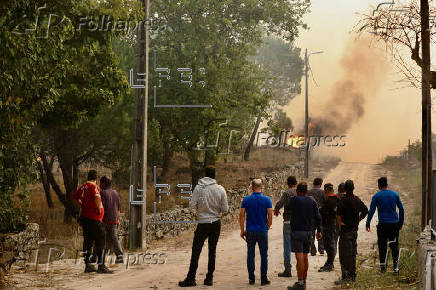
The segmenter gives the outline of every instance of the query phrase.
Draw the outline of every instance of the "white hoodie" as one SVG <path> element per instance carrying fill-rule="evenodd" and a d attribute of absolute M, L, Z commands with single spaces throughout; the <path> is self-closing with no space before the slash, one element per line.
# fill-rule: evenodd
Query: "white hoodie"
<path fill-rule="evenodd" d="M 197 210 L 197 217 L 199 223 L 211 223 L 220 219 L 222 213 L 228 212 L 228 205 L 226 192 L 224 188 L 216 183 L 216 180 L 208 177 L 203 177 L 205 178 L 200 179 L 197 186 L 194 189 L 190 203 L 190 206 Z"/>

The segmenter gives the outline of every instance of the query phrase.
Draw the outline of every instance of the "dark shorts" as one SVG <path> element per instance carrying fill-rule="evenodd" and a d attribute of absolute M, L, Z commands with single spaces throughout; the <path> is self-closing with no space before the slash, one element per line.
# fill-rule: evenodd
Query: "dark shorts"
<path fill-rule="evenodd" d="M 292 231 L 291 234 L 291 248 L 292 252 L 297 253 L 309 253 L 310 251 L 312 235 L 312 231 Z"/>

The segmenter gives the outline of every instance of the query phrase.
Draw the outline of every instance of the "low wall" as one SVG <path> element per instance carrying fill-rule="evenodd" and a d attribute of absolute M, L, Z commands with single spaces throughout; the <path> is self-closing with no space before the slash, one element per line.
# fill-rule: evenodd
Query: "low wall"
<path fill-rule="evenodd" d="M 300 166 L 288 166 L 276 172 L 272 173 L 263 173 L 259 175 L 265 177 L 266 183 L 264 190 L 265 194 L 269 196 L 274 200 L 280 197 L 282 192 L 286 187 L 286 180 L 289 175 L 294 175 L 298 178 L 301 174 L 301 170 Z M 195 227 L 195 224 L 182 223 L 178 224 L 174 223 L 170 224 L 158 224 L 154 223 L 153 215 L 147 215 L 146 220 L 146 241 L 149 242 L 153 240 L 161 239 L 167 237 L 177 236 L 184 231 Z M 239 214 L 240 204 L 244 196 L 250 194 L 247 181 L 247 187 L 231 189 L 226 189 L 227 193 L 229 208 L 229 213 L 223 217 L 222 222 L 227 223 L 231 221 L 235 221 L 234 217 Z M 191 221 L 196 220 L 195 210 L 178 206 L 174 209 L 156 214 L 156 220 L 161 221 Z"/>
<path fill-rule="evenodd" d="M 5 276 L 10 269 L 11 265 L 16 262 L 21 261 L 28 262 L 32 260 L 35 252 L 38 248 L 39 234 L 39 225 L 35 223 L 29 223 L 23 231 L 16 233 L 0 234 L 0 280 Z"/>

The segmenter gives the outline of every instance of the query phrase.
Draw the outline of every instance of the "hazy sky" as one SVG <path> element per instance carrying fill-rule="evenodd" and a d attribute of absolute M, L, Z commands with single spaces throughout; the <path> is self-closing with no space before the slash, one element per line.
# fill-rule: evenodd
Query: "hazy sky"
<path fill-rule="evenodd" d="M 420 105 L 420 90 L 412 88 L 401 89 L 406 83 L 399 84 L 395 82 L 401 78 L 387 61 L 388 73 L 382 85 L 376 92 L 372 91 L 366 102 L 364 116 L 347 133 L 347 145 L 342 149 L 335 148 L 328 151 L 338 155 L 345 161 L 354 161 L 375 163 L 381 161 L 386 154 L 396 154 L 407 145 L 408 139 L 415 140 L 420 137 L 421 124 Z M 311 76 L 309 84 L 310 108 L 311 115 L 320 115 L 323 111 L 323 104 L 329 98 L 332 85 L 343 77 L 344 73 L 340 61 L 349 42 L 355 41 L 356 35 L 352 31 L 360 16 L 355 13 L 369 13 L 371 9 L 384 0 L 377 1 L 361 0 L 357 1 L 343 0 L 312 0 L 311 13 L 306 16 L 305 20 L 311 29 L 302 32 L 296 42 L 297 46 L 313 52 L 323 50 L 323 54 L 311 56 L 311 67 L 318 86 L 313 82 Z M 284 109 L 293 120 L 297 127 L 302 126 L 304 121 L 304 97 L 299 95 Z M 388 58 L 382 44 L 375 44 L 367 48 L 377 53 L 381 53 Z"/>

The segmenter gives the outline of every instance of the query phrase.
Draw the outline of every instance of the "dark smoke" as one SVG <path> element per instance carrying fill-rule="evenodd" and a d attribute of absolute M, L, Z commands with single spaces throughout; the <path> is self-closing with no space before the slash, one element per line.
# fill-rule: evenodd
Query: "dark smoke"
<path fill-rule="evenodd" d="M 344 134 L 364 116 L 365 112 L 365 108 L 368 98 L 375 97 L 378 90 L 387 76 L 388 67 L 387 61 L 380 51 L 370 46 L 368 40 L 364 39 L 358 39 L 349 44 L 344 54 L 341 62 L 344 72 L 343 77 L 333 85 L 330 97 L 320 111 L 315 113 L 315 116 L 311 118 L 311 134 L 318 135 L 339 135 Z"/>

